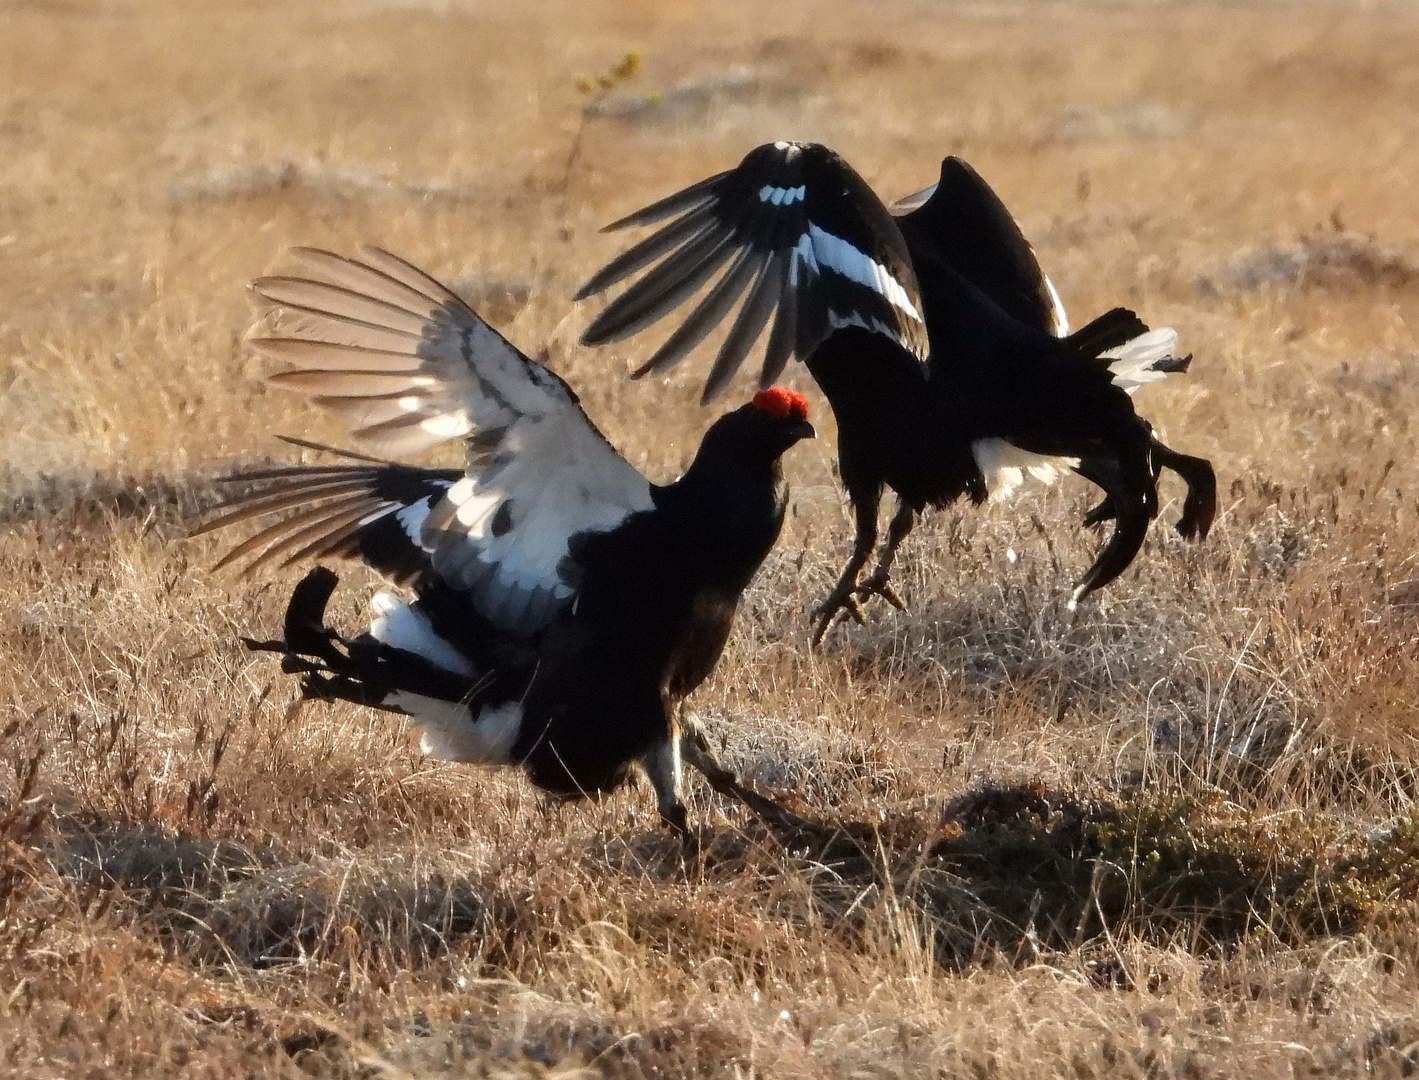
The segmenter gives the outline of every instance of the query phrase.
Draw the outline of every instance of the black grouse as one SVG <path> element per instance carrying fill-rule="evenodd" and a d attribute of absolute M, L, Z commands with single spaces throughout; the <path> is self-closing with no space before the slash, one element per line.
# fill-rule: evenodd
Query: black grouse
<path fill-rule="evenodd" d="M 283 669 L 300 674 L 305 697 L 344 700 L 408 715 L 421 730 L 423 751 L 445 760 L 522 766 L 535 785 L 562 798 L 611 791 L 639 764 L 655 786 L 660 814 L 681 832 L 687 827 L 679 774 L 682 759 L 702 770 L 716 789 L 737 796 L 762 815 L 789 825 L 797 821 L 716 764 L 698 727 L 673 707 L 709 675 L 724 648 L 739 598 L 780 534 L 787 494 L 779 457 L 796 442 L 814 435 L 801 394 L 769 388 L 711 425 L 685 475 L 665 487 L 649 483 L 595 428 L 564 381 L 514 348 L 446 287 L 388 252 L 366 248 L 361 262 L 314 249 L 296 249 L 294 271 L 255 281 L 251 288 L 266 310 L 252 334 L 256 350 L 288 366 L 270 382 L 302 392 L 351 423 L 355 437 L 381 454 L 407 454 L 459 437 L 467 446 L 464 470 L 422 468 L 344 452 L 351 463 L 274 468 L 237 475 L 261 487 L 227 504 L 198 532 L 281 514 L 221 561 L 255 556 L 246 571 L 276 561 L 356 557 L 412 591 L 412 601 L 388 590 L 373 597 L 374 620 L 362 634 L 346 639 L 324 625 L 324 611 L 337 577 L 319 566 L 296 587 L 286 614 L 283 641 L 248 643 L 283 653 Z"/>
<path fill-rule="evenodd" d="M 1174 331 L 1150 329 L 1131 311 L 1117 307 L 1071 334 L 1063 307 L 1014 220 L 990 187 L 964 160 L 945 158 L 938 183 L 888 209 L 841 156 L 818 144 L 779 142 L 755 148 L 735 167 L 678 192 L 606 227 L 611 230 L 674 219 L 609 263 L 579 290 L 578 301 L 651 267 L 595 317 L 581 338 L 585 344 L 607 344 L 637 333 L 679 306 L 728 263 L 720 279 L 634 376 L 668 370 L 696 347 L 744 299 L 709 373 L 704 401 L 721 392 L 773 316 L 761 373 L 765 385 L 777 378 L 791 354 L 803 361 L 829 401 L 838 423 L 840 472 L 857 517 L 855 549 L 834 590 L 819 608 L 816 642 L 843 608 L 861 621 L 860 599 L 877 594 L 902 607 L 888 577 L 894 554 L 921 510 L 967 495 L 977 504 L 1020 483 L 1026 473 L 1047 480 L 1069 467 L 1102 488 L 1106 498 L 1086 516 L 1086 525 L 1113 519 L 1113 535 L 1073 591 L 1070 605 L 1114 579 L 1132 562 L 1158 509 L 1157 477 L 1164 466 L 1180 474 L 1188 489 L 1177 531 L 1187 538 L 1204 538 L 1216 513 L 1215 475 L 1209 462 L 1167 448 L 1132 408 L 1132 389 L 1186 368 L 1191 357 L 1173 358 Z M 858 580 L 876 542 L 878 509 L 884 485 L 895 491 L 899 503 L 874 573 Z"/>

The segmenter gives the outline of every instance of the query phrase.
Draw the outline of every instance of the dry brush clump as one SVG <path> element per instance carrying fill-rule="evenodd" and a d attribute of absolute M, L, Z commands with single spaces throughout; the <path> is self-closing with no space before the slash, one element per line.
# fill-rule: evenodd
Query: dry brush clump
<path fill-rule="evenodd" d="M 932 1040 L 953 970 L 1038 1001 L 1040 972 L 1058 972 L 1072 993 L 1117 994 L 1179 1008 L 1195 980 L 1295 963 L 1299 972 L 1227 992 L 1266 1020 L 1334 1014 L 1332 956 L 1311 943 L 1385 941 L 1370 957 L 1383 985 L 1413 969 L 1413 819 L 1363 829 L 1403 800 L 1363 774 L 1339 798 L 1319 799 L 1311 781 L 1262 788 L 1154 745 L 1151 766 L 1127 772 L 1127 743 L 1153 737 L 1128 688 L 1165 657 L 1113 647 L 1114 682 L 1089 683 L 1081 636 L 1058 604 L 1046 620 L 988 590 L 973 613 L 996 666 L 956 669 L 925 647 L 874 656 L 872 643 L 921 632 L 928 619 L 912 612 L 840 634 L 823 655 L 807 651 L 793 557 L 781 553 L 756 588 L 732 663 L 748 667 L 743 651 L 765 650 L 751 680 L 721 674 L 704 707 L 734 761 L 822 824 L 801 836 L 771 837 L 716 802 L 700 802 L 701 852 L 695 857 L 651 823 L 647 796 L 633 792 L 587 808 L 542 809 L 517 779 L 423 765 L 394 728 L 352 710 L 288 706 L 289 693 L 232 645 L 235 633 L 277 619 L 284 591 L 238 589 L 229 600 L 200 571 L 172 572 L 177 518 L 158 524 L 85 505 L 86 496 L 29 524 L 50 531 L 45 560 L 34 536 L 12 533 L 11 580 L 32 602 L 10 640 L 27 642 L 29 681 L 10 694 L 50 704 L 5 730 L 15 805 L 47 809 L 16 845 L 29 867 L 15 925 L 72 942 L 45 981 L 43 948 L 25 939 L 6 962 L 26 987 L 13 1003 L 47 1039 L 101 1045 L 129 1068 L 186 1067 L 192 1048 L 327 1069 L 585 1065 L 616 1074 L 792 1064 L 779 1044 L 790 1029 L 812 1060 L 865 1061 L 880 1053 L 887 1014 L 914 1015 L 902 1062 L 951 1060 Z M 942 522 L 943 530 L 1005 531 L 1023 575 L 1053 573 L 1047 555 L 1030 551 L 1006 514 Z M 845 1023 L 868 986 L 898 976 L 927 981 L 932 991 Z M 58 991 L 98 950 L 134 956 L 96 979 L 117 1006 Z M 192 972 L 163 1015 L 126 1000 L 159 969 Z M 934 763 L 887 721 L 893 712 L 939 722 L 949 735 Z M 1403 1036 L 1376 1028 L 1347 1053 L 1403 1063 Z M 734 1015 L 757 996 L 791 1017 L 773 1038 Z M 1097 1060 L 1101 1073 L 1161 1052 L 1119 1045 Z M 117 1040 L 142 1018 L 173 1045 Z M 1261 514 L 1235 548 L 1251 552 L 1273 533 Z M 1052 627 L 1045 643 L 1000 624 L 1011 619 Z M 1185 568 L 1146 573 L 1157 593 Z M 1050 516 L 1061 533 L 1080 507 Z"/>

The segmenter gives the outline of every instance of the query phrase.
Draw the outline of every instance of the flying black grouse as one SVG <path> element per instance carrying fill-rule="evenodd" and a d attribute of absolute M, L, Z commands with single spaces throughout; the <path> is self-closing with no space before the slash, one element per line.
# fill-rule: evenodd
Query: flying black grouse
<path fill-rule="evenodd" d="M 247 570 L 277 560 L 355 556 L 413 591 L 412 603 L 388 590 L 373 597 L 374 620 L 351 640 L 324 626 L 324 609 L 338 579 L 320 566 L 295 588 L 286 616 L 283 641 L 248 643 L 282 653 L 284 670 L 301 674 L 305 697 L 340 699 L 408 715 L 421 730 L 423 751 L 445 760 L 522 765 L 536 786 L 565 797 L 612 790 L 638 762 L 653 782 L 661 816 L 683 832 L 680 762 L 696 765 L 715 786 L 783 824 L 797 821 L 718 766 L 694 722 L 673 717 L 671 708 L 709 675 L 723 650 L 739 598 L 778 537 L 787 499 L 779 458 L 793 443 L 814 435 L 801 394 L 770 388 L 710 426 L 688 471 L 667 487 L 651 484 L 607 443 L 561 378 L 521 354 L 440 283 L 387 252 L 367 248 L 362 262 L 311 249 L 295 250 L 296 271 L 252 283 L 267 312 L 253 330 L 256 350 L 289 366 L 270 381 L 305 394 L 353 424 L 355 437 L 381 453 L 403 455 L 458 437 L 466 443 L 466 469 L 429 469 L 346 453 L 355 463 L 285 467 L 244 473 L 232 479 L 263 482 L 263 489 L 235 500 L 198 532 L 270 515 L 284 515 L 229 552 L 222 563 L 255 555 Z"/>
<path fill-rule="evenodd" d="M 856 514 L 855 551 L 833 591 L 818 609 L 817 641 L 840 609 L 861 619 L 860 599 L 876 593 L 901 607 L 888 575 L 895 552 L 922 509 L 968 495 L 976 503 L 1021 483 L 1026 472 L 1046 481 L 1070 467 L 1106 492 L 1085 524 L 1114 519 L 1113 534 L 1073 592 L 1070 605 L 1116 578 L 1133 560 L 1157 511 L 1157 476 L 1165 465 L 1185 479 L 1188 491 L 1177 530 L 1187 538 L 1204 538 L 1216 513 L 1215 477 L 1209 462 L 1168 449 L 1134 411 L 1129 395 L 1137 386 L 1186 369 L 1190 357 L 1174 358 L 1175 332 L 1149 329 L 1130 311 L 1116 307 L 1071 335 L 1062 305 L 1015 222 L 997 196 L 970 166 L 956 157 L 945 158 L 938 183 L 888 209 L 844 159 L 821 145 L 779 142 L 754 149 L 739 164 L 607 226 L 607 231 L 674 218 L 599 271 L 576 295 L 579 301 L 651 266 L 591 322 L 581 340 L 594 346 L 627 338 L 668 314 L 728 264 L 721 278 L 635 375 L 666 371 L 694 349 L 744 296 L 707 379 L 704 401 L 720 393 L 773 316 L 761 374 L 765 385 L 777 377 L 792 354 L 803 360 L 828 399 L 838 422 L 840 472 Z M 883 485 L 897 493 L 898 507 L 873 575 L 858 581 L 877 539 L 877 516 Z"/>

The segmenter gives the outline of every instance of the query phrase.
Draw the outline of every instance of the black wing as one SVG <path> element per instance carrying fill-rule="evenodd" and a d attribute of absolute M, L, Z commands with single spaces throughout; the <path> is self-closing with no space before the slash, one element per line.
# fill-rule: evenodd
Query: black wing
<path fill-rule="evenodd" d="M 608 226 L 607 231 L 675 219 L 610 262 L 580 289 L 575 299 L 584 299 L 650 266 L 650 270 L 598 314 L 581 337 L 585 345 L 607 344 L 633 335 L 674 310 L 728 264 L 718 281 L 635 376 L 668 370 L 694 349 L 745 296 L 708 377 L 703 397 L 706 402 L 722 391 L 777 310 L 762 367 L 761 385 L 771 385 L 792 354 L 803 360 L 836 328 L 856 325 L 884 335 L 926 362 L 927 337 L 917 283 L 905 242 L 891 215 L 861 177 L 837 154 L 821 145 L 779 142 L 753 149 L 736 168 L 700 182 Z"/>
<path fill-rule="evenodd" d="M 898 201 L 890 208 L 922 275 L 920 260 L 927 255 L 953 268 L 1017 321 L 1061 338 L 1069 333 L 1068 317 L 1054 287 L 1044 273 L 1033 250 L 1002 201 L 973 168 L 960 158 L 949 156 L 943 160 L 937 184 Z"/>
<path fill-rule="evenodd" d="M 537 630 L 575 591 L 564 575 L 574 536 L 612 529 L 631 514 L 653 508 L 650 484 L 600 435 L 562 379 L 520 353 L 443 285 L 387 252 L 367 248 L 362 262 L 311 249 L 293 251 L 299 273 L 259 279 L 252 289 L 267 308 L 251 339 L 256 350 L 291 366 L 269 381 L 302 392 L 352 423 L 355 437 L 384 451 L 414 451 L 457 436 L 465 439 L 467 468 L 462 472 L 419 469 L 368 459 L 368 465 L 302 468 L 266 476 L 273 485 L 254 495 L 246 513 L 233 508 L 218 524 L 279 512 L 295 512 L 241 545 L 240 554 L 261 550 L 258 563 L 280 555 L 367 554 L 376 528 L 392 540 L 396 530 L 417 543 L 423 558 L 409 551 L 369 561 L 400 576 L 426 571 L 467 596 L 472 607 L 499 628 L 522 635 Z"/>
<path fill-rule="evenodd" d="M 421 529 L 430 511 L 465 474 L 460 470 L 431 469 L 383 461 L 295 439 L 286 440 L 299 445 L 363 463 L 338 465 L 302 465 L 243 471 L 221 478 L 221 482 L 248 485 L 251 489 L 212 509 L 217 514 L 192 531 L 193 536 L 247 521 L 271 519 L 264 527 L 225 554 L 213 570 L 252 557 L 242 572 L 247 577 L 262 566 L 279 560 L 282 568 L 306 559 L 358 558 L 397 583 L 417 582 L 434 570 Z"/>
<path fill-rule="evenodd" d="M 1139 386 L 1163 379 L 1169 373 L 1185 370 L 1189 358 L 1174 357 L 1178 334 L 1168 327 L 1152 330 L 1128 309 L 1115 308 L 1071 334 L 1068 316 L 1058 293 L 1042 269 L 1035 253 L 1001 199 L 969 164 L 954 156 L 943 159 L 939 182 L 891 205 L 924 287 L 924 307 L 927 313 L 953 309 L 950 303 L 939 303 L 941 291 L 954 288 L 952 271 L 970 283 L 993 304 L 1020 324 L 1065 340 L 1065 348 L 1085 362 L 1102 360 L 1115 384 L 1132 394 Z M 945 349 L 933 362 L 949 362 L 958 358 Z M 933 322 L 934 330 L 949 338 L 949 328 Z M 988 312 L 977 311 L 977 318 L 988 318 Z"/>

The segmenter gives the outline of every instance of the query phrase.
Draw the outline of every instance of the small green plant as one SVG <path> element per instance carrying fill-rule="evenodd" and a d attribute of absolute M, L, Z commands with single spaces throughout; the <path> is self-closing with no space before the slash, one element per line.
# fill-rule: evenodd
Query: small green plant
<path fill-rule="evenodd" d="M 576 77 L 574 85 L 583 98 L 577 122 L 564 164 L 562 175 L 555 193 L 561 201 L 563 217 L 567 208 L 567 196 L 573 171 L 581 157 L 585 132 L 590 120 L 599 114 L 600 106 L 615 89 L 636 76 L 641 67 L 642 55 L 639 50 L 630 50 L 603 72 L 592 76 L 581 74 Z"/>
<path fill-rule="evenodd" d="M 637 50 L 629 50 L 605 72 L 594 76 L 577 75 L 576 86 L 579 92 L 591 99 L 588 105 L 593 105 L 620 84 L 632 78 L 638 73 L 641 63 L 641 53 Z"/>

